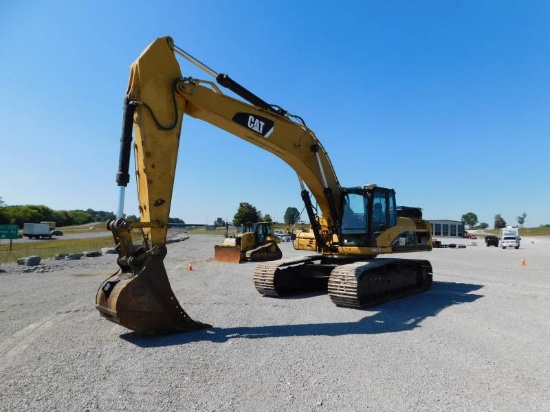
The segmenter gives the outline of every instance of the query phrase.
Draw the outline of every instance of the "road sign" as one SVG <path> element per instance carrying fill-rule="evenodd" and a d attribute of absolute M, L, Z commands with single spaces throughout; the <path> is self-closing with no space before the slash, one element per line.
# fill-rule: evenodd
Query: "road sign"
<path fill-rule="evenodd" d="M 17 239 L 18 237 L 18 229 L 19 229 L 17 225 L 0 225 L 0 239 Z"/>

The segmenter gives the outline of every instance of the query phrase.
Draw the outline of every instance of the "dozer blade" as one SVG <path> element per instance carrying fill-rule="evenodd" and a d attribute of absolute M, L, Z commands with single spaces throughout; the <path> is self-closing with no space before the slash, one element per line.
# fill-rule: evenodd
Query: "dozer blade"
<path fill-rule="evenodd" d="M 211 327 L 210 325 L 195 321 L 186 313 L 180 305 L 171 288 L 162 258 L 158 256 L 154 256 L 147 259 L 144 265 L 133 273 L 122 273 L 121 269 L 101 284 L 96 296 L 96 307 L 102 316 L 109 320 L 136 332 L 151 333 L 186 332 L 194 331 Z"/>
<path fill-rule="evenodd" d="M 220 262 L 231 263 L 239 263 L 242 261 L 240 247 L 238 246 L 225 246 L 215 245 L 215 252 L 214 261 Z"/>

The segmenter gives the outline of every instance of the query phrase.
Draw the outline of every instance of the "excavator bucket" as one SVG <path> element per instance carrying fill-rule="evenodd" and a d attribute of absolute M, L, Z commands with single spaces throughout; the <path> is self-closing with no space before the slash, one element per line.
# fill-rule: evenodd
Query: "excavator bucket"
<path fill-rule="evenodd" d="M 102 316 L 109 320 L 136 332 L 151 333 L 188 332 L 212 327 L 210 325 L 195 321 L 186 313 L 180 305 L 171 288 L 162 258 L 158 256 L 154 256 L 147 259 L 145 263 L 133 273 L 124 273 L 121 269 L 102 283 L 96 295 L 96 307 Z"/>
<path fill-rule="evenodd" d="M 216 245 L 215 250 L 214 261 L 228 263 L 240 263 L 242 260 L 240 246 L 228 246 Z"/>

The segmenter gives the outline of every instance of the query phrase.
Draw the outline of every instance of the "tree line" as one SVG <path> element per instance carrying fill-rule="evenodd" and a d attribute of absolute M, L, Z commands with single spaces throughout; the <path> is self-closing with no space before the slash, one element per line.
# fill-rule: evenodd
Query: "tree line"
<path fill-rule="evenodd" d="M 55 210 L 43 205 L 6 205 L 0 196 L 0 224 L 9 224 L 16 225 L 22 228 L 24 223 L 38 223 L 42 221 L 54 221 L 57 227 L 86 224 L 96 222 L 104 222 L 117 217 L 113 212 L 101 211 L 96 211 L 92 209 L 82 210 Z M 241 202 L 233 218 L 232 224 L 236 226 L 250 226 L 254 223 L 262 221 L 275 223 L 269 214 L 263 215 L 261 211 L 248 202 Z M 470 228 L 487 229 L 490 225 L 485 222 L 479 223 L 477 215 L 473 212 L 469 212 L 462 215 L 462 222 Z M 296 207 L 287 207 L 284 216 L 284 224 L 291 225 L 299 222 L 301 214 Z M 498 229 L 506 227 L 507 223 L 500 213 L 494 216 L 493 228 Z M 528 214 L 524 213 L 516 217 L 516 221 L 519 226 L 523 225 Z M 214 222 L 214 226 L 225 226 L 226 222 L 221 218 L 217 218 Z M 134 215 L 130 215 L 125 218 L 132 222 L 138 222 L 140 218 Z M 184 224 L 185 222 L 178 218 L 169 218 L 169 223 L 177 223 Z"/>
<path fill-rule="evenodd" d="M 233 217 L 232 225 L 237 226 L 250 226 L 254 223 L 261 222 L 259 221 L 266 222 L 275 223 L 270 214 L 263 215 L 261 211 L 251 204 L 247 202 L 241 202 L 238 207 L 237 211 Z M 284 224 L 291 225 L 298 223 L 301 215 L 297 208 L 293 207 L 288 207 L 284 215 Z M 226 222 L 221 218 L 217 218 L 214 222 L 214 226 L 225 226 Z"/>
<path fill-rule="evenodd" d="M 489 228 L 489 224 L 485 222 L 478 223 L 478 219 L 477 215 L 473 212 L 469 212 L 462 215 L 462 222 L 467 225 L 472 229 L 474 228 L 485 229 Z M 496 229 L 504 228 L 508 225 L 506 221 L 501 214 L 496 214 L 494 218 L 493 228 Z M 528 214 L 524 213 L 521 215 L 516 217 L 516 220 L 519 226 L 523 226 L 527 215 Z"/>
<path fill-rule="evenodd" d="M 95 222 L 104 222 L 110 219 L 115 219 L 116 215 L 112 212 L 100 211 L 96 211 L 91 209 L 83 210 L 55 210 L 43 205 L 15 205 L 11 206 L 0 206 L 0 224 L 18 225 L 21 229 L 25 223 L 39 223 L 43 221 L 55 222 L 57 227 L 85 224 Z"/>
<path fill-rule="evenodd" d="M 97 211 L 92 209 L 82 210 L 55 210 L 43 205 L 6 205 L 0 196 L 0 224 L 7 224 L 16 225 L 22 228 L 25 223 L 39 223 L 43 221 L 55 222 L 57 227 L 86 224 L 96 222 L 105 222 L 112 219 L 116 219 L 116 215 L 112 212 L 102 211 Z M 242 225 L 246 226 L 250 226 L 254 223 L 262 221 L 273 222 L 272 217 L 268 214 L 263 215 L 261 211 L 249 203 L 245 202 L 241 202 L 233 218 L 232 224 L 238 226 Z M 290 225 L 298 223 L 301 214 L 296 207 L 288 207 L 284 215 L 284 223 Z M 225 226 L 226 222 L 222 218 L 217 218 L 214 222 L 214 226 Z M 124 217 L 131 222 L 138 222 L 140 218 L 134 215 L 130 215 Z M 184 224 L 184 220 L 177 218 L 169 218 L 169 223 L 175 223 Z"/>

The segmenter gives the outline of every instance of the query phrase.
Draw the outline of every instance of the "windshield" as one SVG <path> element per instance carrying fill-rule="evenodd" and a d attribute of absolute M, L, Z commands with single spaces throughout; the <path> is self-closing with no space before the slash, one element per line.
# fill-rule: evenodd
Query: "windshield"
<path fill-rule="evenodd" d="M 347 193 L 344 198 L 343 213 L 341 226 L 342 242 L 345 245 L 365 245 L 367 238 L 367 209 L 365 203 L 365 199 L 362 194 L 354 193 Z"/>

